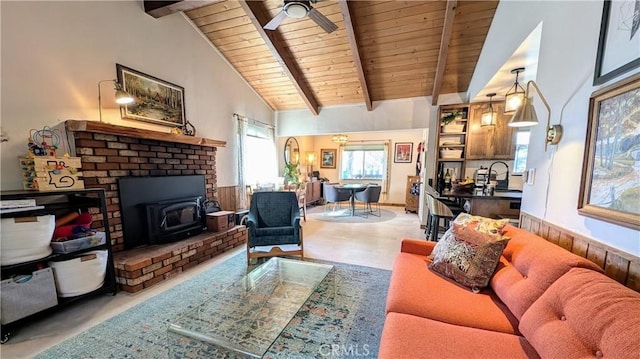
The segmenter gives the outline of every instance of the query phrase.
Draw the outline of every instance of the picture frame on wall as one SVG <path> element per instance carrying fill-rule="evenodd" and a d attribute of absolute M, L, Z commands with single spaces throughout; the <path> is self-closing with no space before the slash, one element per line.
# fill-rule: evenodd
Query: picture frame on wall
<path fill-rule="evenodd" d="M 640 114 L 637 110 L 640 106 L 640 73 L 595 92 L 590 97 L 589 115 L 578 207 L 578 212 L 582 215 L 640 230 L 640 169 Z"/>
<path fill-rule="evenodd" d="M 321 149 L 321 160 L 320 167 L 323 168 L 331 168 L 335 169 L 336 168 L 336 164 L 337 150 L 335 149 Z"/>
<path fill-rule="evenodd" d="M 413 143 L 409 142 L 399 142 L 395 143 L 394 154 L 394 163 L 412 163 Z"/>
<path fill-rule="evenodd" d="M 185 113 L 185 101 L 184 88 L 178 85 L 157 78 L 116 63 L 117 80 L 122 86 L 125 91 L 135 98 L 135 102 L 131 104 L 121 106 L 121 118 L 149 122 L 167 126 L 184 128 L 186 122 Z"/>
<path fill-rule="evenodd" d="M 593 84 L 597 85 L 605 83 L 610 80 L 634 69 L 640 67 L 640 17 L 634 16 L 637 4 L 637 0 L 605 0 L 604 2 L 595 68 L 594 80 Z"/>

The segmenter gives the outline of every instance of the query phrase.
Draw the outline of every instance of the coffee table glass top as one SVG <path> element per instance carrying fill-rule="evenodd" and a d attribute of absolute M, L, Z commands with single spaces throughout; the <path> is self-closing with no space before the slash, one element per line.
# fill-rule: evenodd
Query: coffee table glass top
<path fill-rule="evenodd" d="M 173 335 L 177 335 L 216 346 L 235 353 L 251 357 L 262 357 L 306 301 L 334 266 L 322 264 L 274 257 L 252 271 L 218 295 L 213 296 L 210 300 L 188 310 L 176 320 L 170 323 L 169 332 Z"/>

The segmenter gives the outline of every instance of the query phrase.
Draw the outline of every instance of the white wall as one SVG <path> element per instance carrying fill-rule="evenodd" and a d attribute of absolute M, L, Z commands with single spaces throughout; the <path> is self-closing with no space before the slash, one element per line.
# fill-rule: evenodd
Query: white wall
<path fill-rule="evenodd" d="M 196 126 L 198 136 L 227 141 L 227 147 L 218 149 L 217 162 L 218 186 L 237 185 L 236 125 L 232 119 L 233 112 L 264 122 L 273 123 L 273 112 L 233 70 L 180 13 L 157 19 L 145 14 L 140 1 L 1 2 L 2 129 L 11 140 L 1 145 L 1 186 L 3 190 L 22 188 L 17 156 L 26 153 L 26 141 L 30 128 L 39 129 L 46 125 L 54 125 L 67 119 L 98 120 L 97 81 L 116 78 L 115 64 L 118 63 L 184 87 L 186 118 Z M 103 121 L 126 126 L 148 128 L 169 132 L 167 127 L 121 119 L 113 95 L 112 86 L 105 82 L 102 86 Z"/>
<path fill-rule="evenodd" d="M 536 170 L 534 186 L 524 185 L 522 210 L 550 222 L 636 255 L 640 255 L 640 231 L 578 215 L 577 208 L 588 115 L 589 97 L 597 88 L 592 86 L 603 1 L 544 1 L 540 2 L 512 1 L 501 1 L 498 8 L 478 65 L 478 69 L 498 69 L 513 51 L 538 24 L 542 21 L 542 35 L 536 81 L 551 107 L 551 124 L 561 123 L 564 127 L 564 135 L 560 144 L 544 152 L 544 136 L 547 111 L 536 99 L 536 110 L 542 123 L 533 128 L 527 166 Z M 475 74 L 473 78 L 490 78 L 491 74 Z M 632 75 L 628 73 L 620 78 Z"/>

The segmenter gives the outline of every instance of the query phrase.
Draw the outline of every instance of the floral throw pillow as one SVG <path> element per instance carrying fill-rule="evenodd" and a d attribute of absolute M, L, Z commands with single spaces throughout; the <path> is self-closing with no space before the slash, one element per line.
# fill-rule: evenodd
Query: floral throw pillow
<path fill-rule="evenodd" d="M 470 288 L 475 292 L 482 288 L 487 286 L 496 268 L 502 253 L 509 239 L 500 235 L 479 230 L 474 226 L 465 226 L 454 222 L 450 228 L 437 245 L 438 249 L 434 249 L 432 260 L 429 265 L 430 269 L 449 278 L 462 285 Z"/>

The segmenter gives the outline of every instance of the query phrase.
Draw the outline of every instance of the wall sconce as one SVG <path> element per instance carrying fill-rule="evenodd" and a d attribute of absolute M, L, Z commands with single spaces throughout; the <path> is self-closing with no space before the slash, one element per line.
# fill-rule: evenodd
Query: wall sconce
<path fill-rule="evenodd" d="M 333 135 L 332 140 L 333 142 L 338 143 L 346 143 L 348 139 L 347 135 L 341 134 L 336 134 L 338 135 Z"/>
<path fill-rule="evenodd" d="M 522 105 L 514 114 L 510 120 L 508 125 L 512 127 L 524 127 L 536 125 L 538 124 L 538 120 L 533 103 L 533 97 L 530 97 L 530 86 L 533 86 L 540 97 L 548 112 L 545 141 L 545 151 L 546 153 L 548 144 L 557 145 L 560 141 L 564 130 L 560 124 L 551 126 L 550 123 L 550 117 L 551 110 L 549 105 L 534 81 L 529 81 L 527 84 L 525 99 Z"/>
<path fill-rule="evenodd" d="M 490 126 L 495 126 L 497 122 L 497 114 L 494 110 L 493 106 L 492 105 L 492 97 L 496 95 L 496 93 L 490 93 L 485 96 L 489 97 L 489 106 L 488 110 L 483 113 L 481 117 L 481 127 Z"/>
<path fill-rule="evenodd" d="M 134 98 L 129 94 L 123 90 L 122 85 L 114 79 L 112 80 L 103 80 L 98 82 L 98 88 L 99 110 L 99 118 L 102 123 L 102 114 L 101 91 L 101 84 L 107 82 L 114 82 L 115 97 L 116 103 L 122 105 L 129 104 L 134 102 Z"/>
<path fill-rule="evenodd" d="M 524 67 L 512 69 L 511 73 L 516 75 L 515 83 L 507 92 L 505 96 L 505 103 L 504 114 L 510 114 L 516 111 L 521 105 L 524 101 L 525 95 L 525 91 L 519 83 L 518 78 L 519 73 L 524 71 L 526 69 Z"/>

